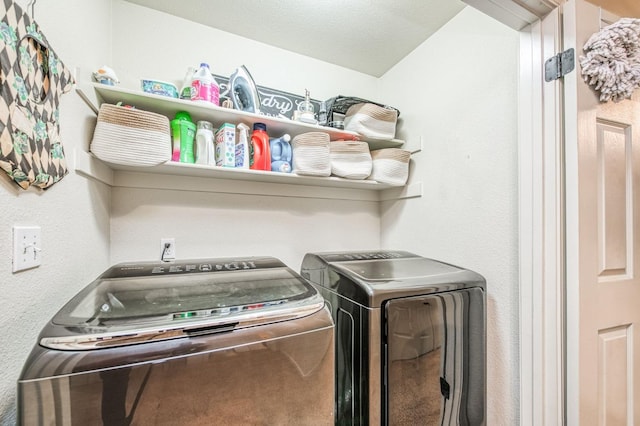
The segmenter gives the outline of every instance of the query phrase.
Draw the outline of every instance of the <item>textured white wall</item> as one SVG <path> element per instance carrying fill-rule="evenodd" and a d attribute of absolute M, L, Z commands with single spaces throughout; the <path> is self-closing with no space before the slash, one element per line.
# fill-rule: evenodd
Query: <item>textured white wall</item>
<path fill-rule="evenodd" d="M 517 259 L 515 90 L 517 34 L 467 8 L 431 39 L 417 49 L 381 80 L 115 0 L 57 2 L 41 0 L 36 4 L 36 17 L 55 50 L 70 67 L 81 66 L 84 73 L 106 63 L 114 67 L 126 87 L 137 87 L 139 77 L 151 77 L 180 83 L 187 65 L 208 60 L 217 74 L 228 75 L 239 65 L 246 64 L 258 84 L 296 93 L 309 89 L 314 98 L 324 99 L 342 93 L 388 102 L 403 112 L 403 131 L 410 137 L 424 136 L 425 152 L 416 156 L 412 179 L 424 182 L 424 198 L 383 204 L 381 214 L 377 203 L 279 197 L 250 197 L 239 195 L 117 188 L 112 190 L 72 173 L 45 194 L 21 193 L 3 181 L 0 197 L 1 228 L 0 250 L 7 262 L 0 263 L 3 300 L 0 312 L 0 325 L 4 331 L 0 351 L 5 367 L 0 374 L 0 424 L 13 424 L 15 412 L 15 379 L 41 327 L 68 299 L 111 263 L 125 260 L 157 258 L 160 237 L 176 237 L 178 257 L 265 255 L 277 256 L 297 270 L 306 251 L 358 249 L 384 247 L 405 249 L 475 269 L 487 278 L 489 289 L 489 424 L 517 424 Z M 42 225 L 44 264 L 37 270 L 11 274 L 11 227 L 14 223 Z M 68 154 L 76 147 L 86 149 L 95 119 L 74 93 L 63 96 L 62 133 Z"/>
<path fill-rule="evenodd" d="M 113 33 L 114 66 L 123 86 L 139 88 L 141 78 L 152 78 L 173 82 L 180 87 L 188 66 L 195 66 L 206 61 L 214 74 L 229 76 L 238 66 L 246 65 L 256 84 L 297 94 L 303 96 L 305 89 L 309 89 L 312 98 L 325 99 L 338 95 L 347 95 L 376 97 L 377 78 L 235 35 L 120 0 L 113 0 L 114 10 L 114 26 L 119 29 Z"/>
<path fill-rule="evenodd" d="M 382 247 L 401 248 L 478 271 L 487 279 L 488 383 L 488 425 L 515 425 L 519 420 L 518 297 L 517 126 L 517 81 L 518 33 L 471 8 L 466 8 L 384 76 L 381 80 L 385 101 L 401 109 L 404 130 L 411 139 L 422 135 L 424 150 L 413 157 L 412 182 L 423 182 L 423 197 L 404 201 L 383 203 L 381 217 Z"/>
<path fill-rule="evenodd" d="M 303 256 L 308 251 L 378 248 L 380 235 L 379 206 L 376 202 L 217 194 L 194 192 L 118 188 L 113 190 L 113 207 L 111 227 L 111 258 L 113 262 L 158 258 L 160 237 L 176 237 L 177 257 L 182 258 L 225 256 L 273 255 L 298 270 Z M 187 67 L 203 61 L 209 63 L 214 73 L 227 76 L 242 64 L 247 66 L 257 84 L 303 95 L 306 87 L 315 98 L 324 99 L 347 92 L 366 97 L 376 95 L 379 80 L 370 76 L 270 46 L 120 0 L 114 0 L 113 64 L 123 85 L 136 88 L 141 77 L 151 77 L 180 84 Z M 131 49 L 131 40 L 136 40 L 136 49 Z M 166 28 L 166 37 L 157 31 Z"/>
<path fill-rule="evenodd" d="M 108 265 L 110 192 L 108 188 L 71 172 L 60 182 L 45 192 L 23 191 L 3 177 L 0 181 L 0 259 L 0 330 L 0 357 L 2 364 L 0 371 L 0 424 L 15 424 L 16 382 L 24 362 L 43 326 L 67 300 Z M 35 17 L 52 48 L 69 68 L 94 69 L 110 60 L 111 0 L 67 0 L 63 1 L 39 0 L 35 7 Z M 74 91 L 63 95 L 61 105 L 61 134 L 69 164 L 73 165 L 73 148 L 86 149 L 95 123 L 95 117 Z M 40 225 L 42 230 L 42 264 L 39 268 L 12 274 L 12 225 Z M 26 0 L 17 3 L 26 8 Z"/>
<path fill-rule="evenodd" d="M 380 241 L 379 207 L 377 202 L 348 201 L 262 196 L 119 188 L 114 188 L 111 226 L 112 258 L 114 262 L 141 259 L 159 259 L 160 239 L 164 237 L 175 237 L 178 258 L 226 257 L 247 256 L 275 256 L 297 271 L 306 252 L 334 250 L 353 250 L 379 247 Z"/>

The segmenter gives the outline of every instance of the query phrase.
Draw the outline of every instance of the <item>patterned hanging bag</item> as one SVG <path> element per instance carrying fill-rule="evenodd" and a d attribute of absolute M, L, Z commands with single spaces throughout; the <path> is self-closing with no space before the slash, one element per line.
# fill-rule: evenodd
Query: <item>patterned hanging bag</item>
<path fill-rule="evenodd" d="M 70 90 L 74 82 L 71 73 L 58 58 L 39 29 L 37 25 L 15 2 L 8 0 L 0 0 L 2 16 L 0 23 L 0 166 L 14 182 L 24 189 L 34 186 L 44 189 L 48 188 L 66 175 L 68 171 L 63 148 L 59 133 L 59 112 L 58 108 L 60 96 Z"/>

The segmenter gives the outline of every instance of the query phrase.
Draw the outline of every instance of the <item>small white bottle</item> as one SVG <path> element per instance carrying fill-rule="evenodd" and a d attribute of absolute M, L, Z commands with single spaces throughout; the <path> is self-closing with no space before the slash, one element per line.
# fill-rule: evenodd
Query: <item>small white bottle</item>
<path fill-rule="evenodd" d="M 192 80 L 195 73 L 195 68 L 189 67 L 183 80 L 183 84 L 180 93 L 180 99 L 191 100 Z"/>
<path fill-rule="evenodd" d="M 205 121 L 198 121 L 197 126 L 195 150 L 195 163 L 198 164 L 210 165 L 215 166 L 215 159 L 214 136 L 212 123 Z"/>
<path fill-rule="evenodd" d="M 235 167 L 242 169 L 250 169 L 250 150 L 248 141 L 249 127 L 243 123 L 237 124 L 238 134 L 235 150 Z"/>

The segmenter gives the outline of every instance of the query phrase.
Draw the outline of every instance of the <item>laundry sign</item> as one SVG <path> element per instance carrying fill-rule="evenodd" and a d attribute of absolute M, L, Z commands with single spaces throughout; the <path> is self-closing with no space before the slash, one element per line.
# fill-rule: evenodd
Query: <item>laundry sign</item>
<path fill-rule="evenodd" d="M 299 105 L 305 101 L 304 96 L 299 96 L 294 94 L 256 85 L 260 99 L 260 113 L 264 115 L 276 117 L 285 117 L 289 119 L 293 119 L 293 112 L 297 109 Z M 217 75 L 213 75 L 220 87 L 220 93 L 221 103 L 224 98 L 231 98 L 229 83 L 229 78 Z M 320 110 L 320 101 L 311 99 L 311 102 L 316 112 Z"/>

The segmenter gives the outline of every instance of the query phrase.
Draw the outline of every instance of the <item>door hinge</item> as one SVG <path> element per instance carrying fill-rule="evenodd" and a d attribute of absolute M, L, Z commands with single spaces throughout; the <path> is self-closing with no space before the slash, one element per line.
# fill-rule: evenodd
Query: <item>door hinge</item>
<path fill-rule="evenodd" d="M 545 81 L 548 82 L 559 79 L 574 70 L 575 66 L 575 52 L 573 48 L 571 48 L 550 58 L 545 63 Z"/>

